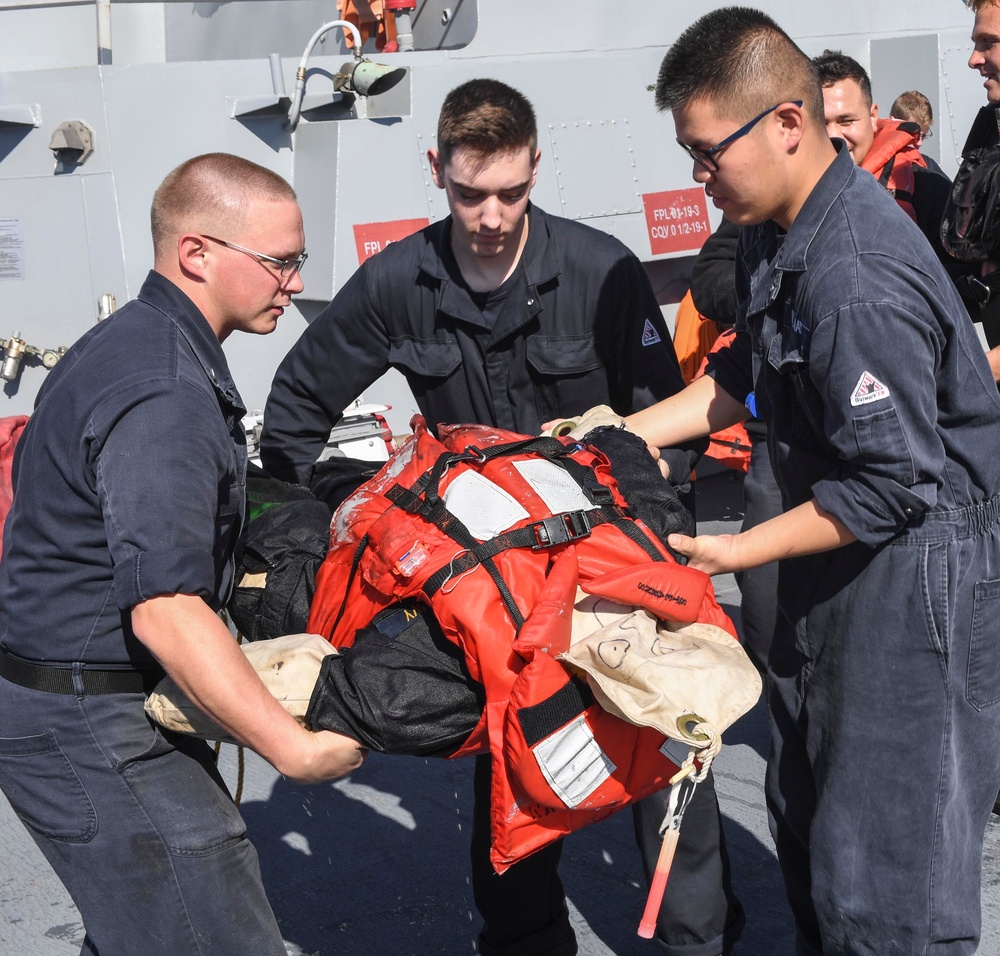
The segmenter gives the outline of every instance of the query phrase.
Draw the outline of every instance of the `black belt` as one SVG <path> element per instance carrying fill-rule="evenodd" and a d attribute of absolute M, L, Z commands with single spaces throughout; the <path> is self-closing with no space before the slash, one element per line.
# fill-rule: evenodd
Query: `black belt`
<path fill-rule="evenodd" d="M 26 660 L 0 647 L 0 676 L 11 682 L 27 688 L 52 693 L 77 696 L 78 692 L 74 682 L 74 672 L 78 672 L 82 682 L 83 694 L 87 696 L 121 693 L 138 693 L 149 694 L 164 675 L 164 671 L 157 667 L 138 669 L 125 665 L 119 667 L 82 664 L 42 664 Z"/>

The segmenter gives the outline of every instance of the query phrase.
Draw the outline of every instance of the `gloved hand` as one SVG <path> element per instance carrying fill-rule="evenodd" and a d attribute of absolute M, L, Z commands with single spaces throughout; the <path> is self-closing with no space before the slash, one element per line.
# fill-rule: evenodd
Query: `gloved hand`
<path fill-rule="evenodd" d="M 591 408 L 575 418 L 551 421 L 543 424 L 543 435 L 550 437 L 567 437 L 577 441 L 582 441 L 588 433 L 598 428 L 607 427 L 628 430 L 625 419 L 607 405 L 599 405 Z M 657 463 L 663 478 L 667 480 L 670 476 L 668 463 L 661 458 L 659 449 L 651 445 L 647 445 L 649 452 Z"/>
<path fill-rule="evenodd" d="M 619 427 L 624 427 L 624 419 L 607 405 L 599 405 L 591 408 L 575 418 L 567 419 L 546 424 L 553 426 L 543 433 L 550 437 L 568 437 L 578 441 L 583 439 L 586 434 L 596 428 L 604 426 Z"/>

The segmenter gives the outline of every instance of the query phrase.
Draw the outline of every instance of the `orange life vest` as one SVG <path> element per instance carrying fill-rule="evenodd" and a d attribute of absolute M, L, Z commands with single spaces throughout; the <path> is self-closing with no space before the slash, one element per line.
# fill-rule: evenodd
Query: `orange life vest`
<path fill-rule="evenodd" d="M 695 306 L 692 294 L 688 290 L 679 304 L 675 318 L 673 341 L 684 384 L 690 384 L 703 365 L 705 358 L 720 334 L 719 326 L 715 321 L 701 314 Z"/>
<path fill-rule="evenodd" d="M 873 174 L 913 221 L 918 221 L 913 204 L 914 178 L 913 165 L 926 167 L 926 163 L 918 148 L 919 126 L 915 123 L 889 119 L 877 120 L 876 134 L 872 144 L 860 166 Z"/>
<path fill-rule="evenodd" d="M 395 18 L 386 15 L 383 0 L 338 0 L 337 6 L 340 19 L 350 22 L 358 29 L 363 45 L 374 36 L 377 51 L 395 52 L 396 35 Z M 344 31 L 345 43 L 348 49 L 353 49 L 354 43 L 353 36 L 350 31 Z"/>
<path fill-rule="evenodd" d="M 491 861 L 498 872 L 549 843 L 665 786 L 687 753 L 656 731 L 627 723 L 597 706 L 587 686 L 555 658 L 570 645 L 570 625 L 577 587 L 627 605 L 645 607 L 664 620 L 711 622 L 735 636 L 734 626 L 716 602 L 707 574 L 678 565 L 645 525 L 631 517 L 603 454 L 567 439 L 532 438 L 485 426 L 443 426 L 436 440 L 418 415 L 411 423 L 414 434 L 379 473 L 344 502 L 333 517 L 330 551 L 319 571 L 308 629 L 343 647 L 384 608 L 409 597 L 429 604 L 445 635 L 463 650 L 470 676 L 484 686 L 487 701 L 479 725 L 453 757 L 490 751 L 493 771 Z"/>

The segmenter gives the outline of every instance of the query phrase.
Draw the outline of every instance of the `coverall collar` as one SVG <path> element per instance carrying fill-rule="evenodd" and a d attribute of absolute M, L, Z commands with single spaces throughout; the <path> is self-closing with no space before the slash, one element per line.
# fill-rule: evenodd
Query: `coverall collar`
<path fill-rule="evenodd" d="M 448 261 L 457 269 L 449 244 L 452 221 L 450 215 L 441 224 L 430 243 L 425 246 L 420 261 L 420 271 L 439 281 L 440 295 L 438 305 L 440 310 L 458 319 L 476 325 L 482 325 L 482 311 L 472 302 L 467 287 L 454 279 L 448 267 Z M 529 203 L 527 212 L 530 222 L 528 238 L 515 271 L 522 270 L 527 286 L 528 299 L 524 320 L 528 321 L 540 308 L 537 287 L 557 277 L 560 272 L 556 256 L 551 248 L 550 236 L 545 214 L 542 210 Z"/>
<path fill-rule="evenodd" d="M 242 415 L 246 409 L 232 377 L 222 345 L 201 312 L 184 292 L 172 282 L 151 269 L 137 298 L 166 315 L 175 325 L 187 341 L 213 387 L 227 404 Z"/>
<path fill-rule="evenodd" d="M 746 315 L 751 315 L 765 311 L 778 297 L 785 272 L 803 272 L 807 269 L 812 243 L 830 210 L 857 171 L 843 140 L 834 139 L 833 144 L 838 154 L 824 173 L 806 200 L 788 231 L 782 237 L 778 226 L 773 222 L 765 222 L 756 230 L 755 243 L 779 244 L 770 264 L 770 281 L 754 283 Z"/>

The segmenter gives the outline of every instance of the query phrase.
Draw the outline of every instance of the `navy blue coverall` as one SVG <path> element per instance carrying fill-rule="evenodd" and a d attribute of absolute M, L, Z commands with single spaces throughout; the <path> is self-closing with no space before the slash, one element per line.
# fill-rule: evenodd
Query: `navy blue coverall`
<path fill-rule="evenodd" d="M 668 330 L 641 262 L 618 240 L 583 224 L 547 214 L 534 205 L 529 206 L 529 234 L 519 265 L 504 286 L 499 309 L 481 308 L 463 281 L 450 249 L 450 217 L 435 223 L 367 260 L 299 339 L 278 368 L 265 409 L 261 446 L 262 463 L 271 474 L 308 485 L 315 461 L 342 409 L 391 366 L 403 372 L 428 424 L 476 422 L 536 435 L 542 423 L 603 403 L 626 415 L 681 390 L 683 382 Z M 577 950 L 557 869 L 562 843 L 553 844 L 497 876 L 489 863 L 489 756 L 476 758 L 472 848 L 473 890 L 484 924 L 478 943 L 484 956 L 570 956 Z M 658 924 L 658 942 L 669 956 L 716 956 L 735 941 L 743 926 L 743 910 L 734 896 L 712 776 L 699 787 L 685 817 L 680 844 Z M 661 792 L 634 806 L 634 822 L 647 876 L 655 869 L 667 796 Z M 662 452 L 679 484 L 685 482 L 705 442 Z"/>
<path fill-rule="evenodd" d="M 167 279 L 151 272 L 136 299 L 82 337 L 50 373 L 14 454 L 14 502 L 5 524 L 0 572 L 0 640 L 5 678 L 0 678 L 0 787 L 72 896 L 88 933 L 81 954 L 143 954 L 147 956 L 284 956 L 286 950 L 262 886 L 257 857 L 240 815 L 216 769 L 208 743 L 161 729 L 144 714 L 144 699 L 163 672 L 131 630 L 130 609 L 147 598 L 175 593 L 201 596 L 215 611 L 223 607 L 233 584 L 232 552 L 243 520 L 247 460 L 242 418 L 245 413 L 219 341 L 193 303 Z M 107 691 L 130 672 L 137 679 L 134 689 Z M 39 676 L 46 678 L 47 690 L 30 685 Z"/>
<path fill-rule="evenodd" d="M 767 666 L 773 742 L 765 784 L 772 829 L 796 921 L 799 954 L 964 954 L 974 952 L 980 933 L 980 876 L 983 833 L 1000 784 L 1000 423 L 1000 401 L 984 353 L 953 284 L 918 229 L 870 175 L 855 168 L 843 144 L 786 233 L 770 222 L 742 230 L 736 276 L 742 316 L 733 349 L 718 353 L 711 373 L 726 392 L 741 401 L 753 389 L 768 430 L 771 460 L 786 510 L 813 499 L 859 539 L 843 548 L 780 562 L 778 620 Z"/>

